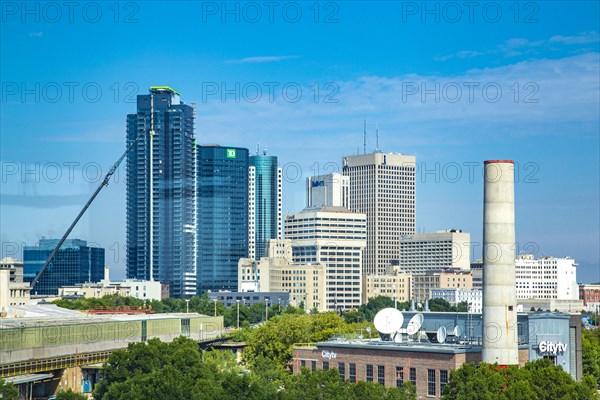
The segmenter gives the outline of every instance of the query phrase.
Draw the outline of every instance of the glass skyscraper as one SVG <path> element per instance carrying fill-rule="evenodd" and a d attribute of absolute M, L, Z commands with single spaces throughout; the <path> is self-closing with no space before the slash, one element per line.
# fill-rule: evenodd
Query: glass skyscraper
<path fill-rule="evenodd" d="M 266 255 L 266 250 L 269 239 L 282 239 L 282 170 L 278 166 L 277 156 L 266 156 L 266 149 L 262 155 L 257 154 L 249 157 L 249 221 L 248 226 L 249 248 L 248 257 L 257 260 Z"/>
<path fill-rule="evenodd" d="M 196 148 L 194 128 L 194 109 L 180 101 L 180 94 L 171 88 L 163 86 L 150 87 L 150 94 L 137 96 L 137 113 L 127 115 L 127 145 L 135 140 L 140 133 L 146 134 L 127 156 L 127 251 L 127 278 L 154 280 L 169 284 L 171 297 L 188 297 L 196 294 Z"/>
<path fill-rule="evenodd" d="M 248 256 L 248 172 L 249 160 L 247 148 L 223 147 L 216 145 L 198 146 L 198 184 L 197 188 L 198 204 L 198 255 L 197 259 L 198 277 L 198 294 L 208 290 L 215 291 L 221 290 L 238 291 L 238 260 Z"/>
<path fill-rule="evenodd" d="M 103 279 L 105 259 L 105 248 L 88 246 L 87 240 L 67 239 L 55 256 L 54 260 L 50 263 L 38 282 L 32 289 L 31 294 L 48 295 L 57 295 L 59 287 L 84 283 L 95 283 Z M 23 251 L 24 269 L 24 281 L 29 282 L 33 281 L 58 243 L 59 239 L 40 239 L 37 246 L 25 246 Z"/>

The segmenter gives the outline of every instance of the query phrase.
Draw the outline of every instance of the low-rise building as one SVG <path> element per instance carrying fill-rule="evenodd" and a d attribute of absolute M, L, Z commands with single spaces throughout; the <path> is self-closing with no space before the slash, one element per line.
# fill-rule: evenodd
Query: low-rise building
<path fill-rule="evenodd" d="M 269 306 L 278 305 L 285 308 L 290 304 L 290 295 L 286 292 L 236 292 L 221 291 L 217 292 L 208 292 L 209 300 L 222 303 L 226 307 L 234 306 L 238 303 L 248 306 L 259 303 L 265 303 Z"/>
<path fill-rule="evenodd" d="M 439 288 L 449 288 L 472 289 L 472 277 L 471 272 L 459 269 L 449 269 L 445 270 L 430 271 L 424 274 L 412 274 L 412 298 L 419 302 L 423 302 L 426 300 L 431 298 L 431 290 Z"/>
<path fill-rule="evenodd" d="M 108 295 L 112 295 L 116 294 L 125 297 L 132 297 L 143 300 L 159 300 L 168 297 L 168 285 L 165 292 L 165 285 L 157 281 L 149 281 L 134 279 L 128 279 L 118 282 L 111 282 L 108 275 L 108 269 L 106 266 L 104 275 L 104 279 L 97 283 L 86 283 L 60 287 L 58 293 L 60 297 L 71 297 L 100 298 Z"/>
<path fill-rule="evenodd" d="M 582 300 L 584 306 L 586 310 L 596 312 L 600 311 L 600 281 L 599 283 L 589 284 L 579 284 L 579 299 Z"/>
<path fill-rule="evenodd" d="M 468 312 L 475 313 L 482 313 L 482 291 L 478 289 L 448 288 L 443 289 L 439 288 L 437 289 L 431 289 L 431 299 L 439 298 L 447 301 L 450 305 L 455 306 L 460 303 L 464 302 L 468 304 Z"/>
<path fill-rule="evenodd" d="M 385 296 L 401 302 L 411 301 L 411 274 L 398 272 L 397 270 L 389 269 L 387 275 L 368 275 L 363 278 L 363 303 L 367 303 L 369 299 L 380 296 Z"/>

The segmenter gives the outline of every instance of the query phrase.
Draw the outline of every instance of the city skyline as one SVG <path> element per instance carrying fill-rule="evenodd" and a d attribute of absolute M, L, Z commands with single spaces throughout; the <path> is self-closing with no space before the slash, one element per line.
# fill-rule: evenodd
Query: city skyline
<path fill-rule="evenodd" d="M 456 228 L 471 233 L 472 241 L 481 244 L 482 220 L 481 202 L 483 159 L 509 158 L 517 161 L 516 206 L 516 236 L 520 250 L 560 257 L 571 256 L 579 263 L 578 280 L 585 282 L 599 281 L 598 76 L 598 5 L 594 3 L 539 3 L 539 10 L 520 8 L 518 16 L 506 5 L 497 24 L 477 10 L 472 25 L 464 14 L 459 24 L 447 20 L 451 14 L 427 15 L 402 8 L 402 3 L 383 4 L 375 11 L 363 3 L 322 3 L 316 24 L 314 11 L 304 7 L 302 20 L 296 25 L 276 14 L 276 22 L 225 19 L 196 4 L 195 12 L 180 13 L 179 5 L 139 4 L 136 14 L 122 3 L 117 24 L 113 11 L 106 9 L 97 25 L 74 14 L 82 35 L 71 35 L 66 11 L 62 23 L 53 23 L 41 14 L 40 23 L 3 13 L 1 44 L 2 101 L 1 128 L 2 185 L 0 202 L 2 256 L 21 257 L 10 252 L 12 245 L 33 244 L 42 236 L 59 238 L 124 146 L 124 115 L 131 111 L 137 94 L 145 94 L 151 85 L 169 85 L 182 92 L 187 104 L 196 103 L 197 143 L 217 143 L 253 149 L 257 142 L 278 158 L 283 168 L 283 214 L 299 212 L 305 204 L 305 177 L 341 170 L 341 157 L 363 152 L 363 119 L 367 120 L 367 148 L 417 156 L 417 232 Z M 125 261 L 125 170 L 124 165 L 70 237 L 84 239 L 106 248 L 106 263 L 123 276 Z M 183 32 L 176 43 L 164 37 L 147 38 L 158 18 L 177 15 Z M 177 74 L 164 68 L 164 60 L 184 65 Z M 88 36 L 96 45 L 73 53 Z M 279 83 L 271 103 L 268 82 Z M 481 247 L 473 246 L 471 259 L 481 258 Z M 303 95 L 296 103 L 293 90 L 300 86 Z M 493 91 L 499 85 L 503 94 L 496 103 Z M 263 96 L 253 103 L 256 86 L 261 88 Z M 124 18 L 133 15 L 138 22 L 126 24 Z M 455 102 L 457 83 L 463 97 Z M 134 41 L 139 48 L 134 55 L 129 47 Z M 46 68 L 40 68 L 39 57 L 43 55 Z M 102 94 L 97 101 L 94 90 L 100 87 Z M 490 91 L 484 95 L 481 88 L 488 83 Z M 130 34 L 128 44 L 119 38 Z M 203 40 L 209 30 L 213 39 Z M 329 16 L 338 22 L 324 23 Z M 379 129 L 379 147 L 374 135 Z M 281 92 L 289 84 L 289 94 Z"/>

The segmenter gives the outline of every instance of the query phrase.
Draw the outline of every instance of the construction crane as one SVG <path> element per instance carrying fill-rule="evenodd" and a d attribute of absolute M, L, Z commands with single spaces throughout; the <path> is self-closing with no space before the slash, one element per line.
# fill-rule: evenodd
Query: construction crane
<path fill-rule="evenodd" d="M 52 262 L 60 248 L 69 235 L 101 190 L 106 186 L 108 186 L 110 177 L 114 174 L 123 160 L 131 150 L 136 143 L 143 137 L 144 137 L 146 133 L 144 129 L 127 148 L 121 156 L 109 170 L 97 189 L 95 191 L 69 227 L 58 243 L 41 269 L 31 283 L 31 287 L 32 289 L 38 282 L 50 263 Z"/>

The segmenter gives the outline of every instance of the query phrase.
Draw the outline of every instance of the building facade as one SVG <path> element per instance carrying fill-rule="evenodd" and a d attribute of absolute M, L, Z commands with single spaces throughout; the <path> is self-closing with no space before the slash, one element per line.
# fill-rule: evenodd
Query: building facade
<path fill-rule="evenodd" d="M 307 196 L 306 203 L 306 208 L 317 207 L 330 206 L 350 208 L 349 201 L 350 177 L 342 175 L 338 173 L 332 173 L 332 174 L 309 177 L 306 180 L 306 192 Z"/>
<path fill-rule="evenodd" d="M 367 218 L 367 242 L 362 269 L 364 275 L 375 274 L 384 274 L 391 261 L 399 258 L 400 241 L 402 236 L 414 234 L 416 221 L 416 160 L 414 156 L 398 154 L 371 153 L 362 155 L 348 156 L 343 158 L 343 175 L 350 177 L 350 210 L 359 213 L 365 213 Z"/>
<path fill-rule="evenodd" d="M 249 198 L 248 219 L 248 257 L 257 260 L 265 255 L 269 239 L 279 239 L 283 238 L 282 211 L 282 170 L 278 166 L 277 156 L 266 156 L 266 149 L 262 155 L 257 154 L 249 157 L 248 198 Z"/>
<path fill-rule="evenodd" d="M 294 262 L 305 264 L 323 263 L 326 267 L 325 277 L 326 305 L 326 310 L 346 310 L 357 307 L 362 303 L 362 293 L 361 269 L 363 253 L 367 241 L 366 214 L 350 212 L 347 208 L 337 207 L 320 207 L 322 208 L 306 209 L 299 213 L 286 216 L 285 225 L 285 231 L 286 239 L 290 239 L 292 243 L 292 258 Z"/>
<path fill-rule="evenodd" d="M 10 282 L 19 283 L 23 283 L 23 261 L 8 257 L 0 260 L 0 269 L 8 269 L 10 272 Z"/>
<path fill-rule="evenodd" d="M 367 303 L 369 299 L 380 296 L 384 296 L 389 297 L 400 302 L 406 302 L 412 300 L 411 293 L 412 283 L 411 274 L 396 272 L 398 271 L 391 271 L 384 275 L 368 275 L 363 277 L 363 303 Z"/>
<path fill-rule="evenodd" d="M 450 229 L 448 230 L 443 230 L 432 233 L 418 234 L 403 236 L 400 241 L 400 252 L 399 259 L 397 263 L 405 272 L 416 273 L 423 273 L 431 269 L 452 268 L 459 268 L 465 270 L 470 270 L 470 234 L 456 229 Z"/>
<path fill-rule="evenodd" d="M 321 263 L 296 263 L 292 261 L 292 241 L 288 239 L 271 239 L 269 242 L 267 255 L 259 260 L 247 259 L 240 259 L 238 266 L 238 291 L 243 292 L 284 292 L 288 293 L 289 303 L 296 307 L 303 305 L 305 309 L 310 310 L 314 308 L 320 311 L 327 311 L 326 304 L 326 266 Z"/>
<path fill-rule="evenodd" d="M 133 279 L 120 282 L 103 281 L 96 283 L 85 283 L 76 285 L 64 286 L 59 288 L 58 295 L 62 297 L 71 297 L 100 298 L 109 295 L 118 295 L 124 297 L 133 297 L 142 300 L 160 300 L 164 298 L 162 292 L 163 284 L 157 281 L 145 281 Z"/>
<path fill-rule="evenodd" d="M 196 148 L 194 128 L 194 111 L 192 107 L 181 102 L 179 92 L 167 87 L 150 87 L 150 94 L 137 96 L 137 113 L 127 115 L 127 144 L 132 143 L 140 134 L 144 133 L 143 139 L 138 141 L 127 157 L 127 207 L 126 211 L 127 251 L 127 278 L 168 282 L 173 297 L 188 297 L 196 294 Z"/>
<path fill-rule="evenodd" d="M 436 289 L 456 288 L 463 289 L 472 289 L 472 276 L 470 272 L 458 269 L 450 270 L 430 271 L 424 274 L 416 274 L 412 275 L 412 298 L 417 301 L 422 302 L 431 298 L 431 290 Z"/>
<path fill-rule="evenodd" d="M 443 289 L 431 289 L 431 299 L 439 298 L 447 301 L 450 305 L 455 306 L 460 303 L 464 302 L 468 304 L 468 312 L 477 313 L 482 313 L 482 291 L 477 289 L 447 288 Z"/>
<path fill-rule="evenodd" d="M 582 301 L 584 306 L 586 310 L 596 312 L 600 312 L 600 283 L 593 284 L 579 284 L 579 297 Z"/>
<path fill-rule="evenodd" d="M 247 306 L 259 303 L 265 303 L 266 306 L 270 307 L 275 306 L 279 306 L 282 308 L 286 308 L 290 303 L 290 298 L 288 292 L 240 292 L 232 291 L 234 292 L 223 291 L 221 292 L 212 292 L 208 293 L 209 299 L 214 302 L 220 302 L 226 307 L 236 306 L 238 303 Z"/>
<path fill-rule="evenodd" d="M 48 266 L 35 286 L 31 290 L 32 295 L 58 295 L 58 289 L 63 286 L 91 282 L 98 282 L 104 277 L 105 249 L 88 245 L 87 241 L 78 239 L 68 239 L 63 244 L 53 260 Z M 25 246 L 23 251 L 24 263 L 24 279 L 27 283 L 33 281 L 58 243 L 59 239 L 39 239 L 38 246 Z"/>
<path fill-rule="evenodd" d="M 198 246 L 197 261 L 197 293 L 223 290 L 236 291 L 238 286 L 237 275 L 238 260 L 248 256 L 248 169 L 249 165 L 247 148 L 223 147 L 216 145 L 198 146 L 198 174 L 197 178 L 198 216 L 197 242 Z"/>

